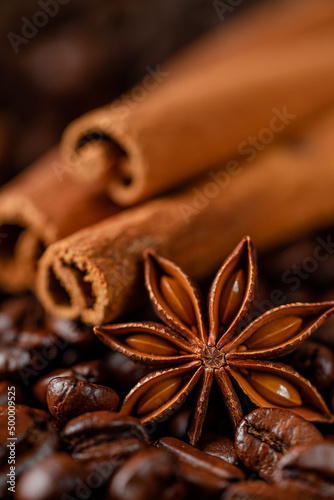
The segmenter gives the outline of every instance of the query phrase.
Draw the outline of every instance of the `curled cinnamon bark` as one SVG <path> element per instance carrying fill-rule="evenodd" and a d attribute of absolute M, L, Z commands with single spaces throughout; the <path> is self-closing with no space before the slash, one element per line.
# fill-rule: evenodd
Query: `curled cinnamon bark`
<path fill-rule="evenodd" d="M 332 195 L 334 187 L 334 113 L 330 113 L 309 130 L 300 133 L 298 143 L 285 141 L 270 148 L 249 166 L 236 160 L 228 163 L 225 169 L 211 173 L 199 183 L 184 191 L 146 203 L 77 233 L 49 247 L 40 261 L 37 283 L 37 290 L 41 301 L 48 310 L 56 315 L 72 318 L 80 318 L 87 324 L 99 324 L 112 320 L 137 306 L 142 299 L 142 253 L 147 248 L 152 248 L 184 268 L 188 274 L 196 278 L 202 278 L 217 269 L 223 259 L 245 234 L 249 234 L 257 247 L 261 250 L 283 242 L 315 228 L 329 224 L 334 217 L 334 199 Z"/>
<path fill-rule="evenodd" d="M 103 108 L 90 112 L 72 123 L 66 130 L 62 142 L 62 149 L 75 175 L 88 179 L 106 177 L 109 195 L 118 204 L 128 206 L 162 192 L 204 171 L 229 156 L 236 154 L 242 140 L 249 135 L 255 134 L 269 123 L 273 115 L 273 109 L 286 109 L 299 120 L 333 101 L 334 71 L 333 5 L 326 2 L 317 8 L 312 1 L 305 13 L 296 7 L 292 10 L 295 27 L 287 14 L 292 7 L 280 14 L 273 8 L 266 11 L 279 16 L 272 33 L 266 26 L 262 32 L 263 14 L 241 37 L 241 41 L 236 41 L 241 29 L 230 30 L 224 39 L 224 33 L 212 35 L 211 39 L 196 47 L 160 69 L 150 69 L 140 85 L 134 88 L 127 99 L 121 99 Z M 321 9 L 327 12 L 326 18 Z"/>
<path fill-rule="evenodd" d="M 60 178 L 61 165 L 63 161 L 57 147 L 40 159 L 23 173 L 5 186 L 0 192 L 0 286 L 8 291 L 17 292 L 33 287 L 38 259 L 48 245 L 84 227 L 111 215 L 119 210 L 105 195 L 102 183 L 79 185 L 64 172 Z"/>

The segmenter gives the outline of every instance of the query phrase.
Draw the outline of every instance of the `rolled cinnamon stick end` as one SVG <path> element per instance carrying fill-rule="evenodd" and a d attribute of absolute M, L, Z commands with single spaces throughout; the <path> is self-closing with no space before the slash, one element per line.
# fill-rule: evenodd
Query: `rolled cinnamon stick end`
<path fill-rule="evenodd" d="M 119 210 L 106 196 L 103 183 L 79 185 L 69 176 L 59 151 L 55 148 L 49 152 L 12 181 L 2 188 L 0 195 L 0 286 L 7 291 L 14 292 L 20 292 L 34 287 L 37 262 L 45 249 L 48 245 L 84 227 L 111 215 Z"/>
<path fill-rule="evenodd" d="M 151 201 L 81 231 L 50 246 L 40 260 L 37 281 L 37 290 L 40 300 L 51 313 L 71 319 L 79 318 L 87 324 L 99 324 L 110 321 L 138 306 L 143 299 L 142 264 L 142 253 L 147 248 L 151 248 L 180 265 L 187 273 L 195 278 L 202 278 L 215 271 L 229 252 L 245 234 L 249 234 L 259 249 L 266 249 L 334 221 L 334 150 L 332 146 L 334 138 L 334 112 L 307 131 L 299 134 L 297 145 L 289 141 L 271 147 L 254 161 L 251 167 L 235 160 L 220 171 L 212 172 L 199 183 L 180 193 Z"/>
<path fill-rule="evenodd" d="M 235 57 L 215 57 L 203 70 L 195 64 L 195 56 L 189 56 L 192 62 L 186 65 L 189 70 L 182 72 L 179 60 L 157 71 L 150 69 L 141 83 L 131 91 L 127 99 L 121 99 L 112 104 L 89 113 L 75 121 L 66 129 L 62 141 L 62 150 L 75 175 L 88 179 L 106 178 L 110 198 L 121 206 L 128 206 L 158 194 L 206 171 L 226 158 L 235 155 L 249 136 L 256 136 L 262 128 L 268 128 L 277 113 L 293 115 L 296 121 L 306 117 L 334 100 L 333 17 L 324 30 L 300 29 L 298 37 L 291 29 L 282 42 L 280 29 L 280 42 L 274 37 L 267 43 L 260 44 L 256 38 L 246 51 L 239 50 Z M 283 120 L 276 129 L 276 136 L 285 131 L 288 124 Z M 202 52 L 198 61 L 205 60 Z"/>

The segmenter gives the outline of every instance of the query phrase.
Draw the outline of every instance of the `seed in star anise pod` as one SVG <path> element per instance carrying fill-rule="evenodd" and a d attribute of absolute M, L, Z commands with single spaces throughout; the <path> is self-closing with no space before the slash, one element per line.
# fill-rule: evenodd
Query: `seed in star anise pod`
<path fill-rule="evenodd" d="M 272 360 L 291 351 L 323 323 L 328 316 L 334 312 L 334 302 L 307 304 L 298 303 L 281 306 L 268 311 L 244 328 L 252 306 L 257 271 L 251 240 L 246 236 L 227 259 L 218 272 L 209 291 L 208 304 L 208 324 L 204 317 L 200 292 L 194 283 L 173 263 L 150 250 L 144 253 L 146 286 L 154 309 L 164 324 L 152 322 L 130 323 L 96 327 L 95 332 L 99 339 L 110 348 L 158 370 L 141 379 L 125 398 L 121 412 L 138 417 L 144 423 L 155 421 L 175 411 L 185 400 L 194 387 L 198 385 L 198 393 L 189 431 L 190 443 L 196 443 L 200 436 L 207 409 L 212 383 L 216 381 L 235 427 L 243 417 L 241 405 L 235 390 L 234 385 L 243 391 L 256 406 L 286 408 L 312 421 L 330 422 L 333 418 L 323 399 L 310 382 L 289 366 Z"/>

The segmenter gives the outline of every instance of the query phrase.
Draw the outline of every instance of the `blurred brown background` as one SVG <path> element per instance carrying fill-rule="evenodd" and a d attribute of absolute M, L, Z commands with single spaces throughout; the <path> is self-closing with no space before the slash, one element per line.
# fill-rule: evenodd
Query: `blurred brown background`
<path fill-rule="evenodd" d="M 204 0 L 26 0 L 2 0 L 0 4 L 0 28 L 1 32 L 0 55 L 1 78 L 0 107 L 0 182 L 4 183 L 57 142 L 65 126 L 73 119 L 85 112 L 115 99 L 145 75 L 147 66 L 154 67 L 178 49 L 211 29 L 229 22 L 255 0 L 208 1 Z"/>

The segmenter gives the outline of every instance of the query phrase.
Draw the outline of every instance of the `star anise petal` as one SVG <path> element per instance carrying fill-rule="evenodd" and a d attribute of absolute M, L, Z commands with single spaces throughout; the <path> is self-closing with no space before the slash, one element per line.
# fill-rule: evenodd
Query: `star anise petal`
<path fill-rule="evenodd" d="M 322 397 L 309 381 L 304 378 L 290 367 L 282 363 L 268 361 L 248 360 L 235 360 L 226 365 L 226 369 L 245 394 L 259 407 L 271 407 L 286 408 L 298 414 L 308 420 L 314 421 L 333 422 L 333 417 Z"/>
<path fill-rule="evenodd" d="M 253 247 L 249 237 L 245 237 L 238 245 L 226 260 L 218 272 L 214 280 L 210 290 L 208 300 L 210 333 L 208 344 L 213 345 L 217 344 L 217 349 L 221 348 L 235 333 L 238 326 L 245 318 L 248 314 L 254 298 L 256 281 L 256 273 L 257 269 L 255 259 Z"/>
<path fill-rule="evenodd" d="M 139 361 L 149 366 L 163 366 L 170 367 L 174 365 L 191 361 L 197 358 L 188 342 L 175 332 L 161 324 L 153 322 L 146 322 L 142 323 L 131 323 L 101 326 L 94 328 L 94 332 L 102 342 L 110 348 L 123 354 L 134 361 Z"/>
<path fill-rule="evenodd" d="M 240 402 L 240 401 L 233 386 L 230 378 L 224 367 L 219 370 L 215 370 L 215 378 L 222 395 L 234 428 L 235 430 L 244 416 Z"/>
<path fill-rule="evenodd" d="M 284 355 L 292 351 L 297 345 L 308 337 L 323 324 L 326 319 L 334 312 L 334 302 L 325 302 L 321 303 L 305 304 L 299 303 L 284 305 L 268 311 L 254 321 L 236 338 L 231 341 L 228 345 L 224 346 L 224 352 L 227 352 L 226 357 L 227 360 L 240 359 L 266 359 Z"/>
<path fill-rule="evenodd" d="M 157 371 L 152 373 L 141 379 L 125 398 L 121 411 L 122 414 L 134 416 L 140 419 L 142 423 L 151 422 L 155 421 L 173 412 L 183 404 L 203 373 L 203 368 L 200 361 L 192 361 L 192 362 L 167 370 Z"/>
<path fill-rule="evenodd" d="M 200 346 L 207 340 L 207 334 L 203 319 L 203 314 L 201 306 L 202 301 L 200 291 L 196 284 L 185 275 L 181 269 L 172 262 L 158 255 L 153 250 L 147 250 L 144 255 L 145 269 L 145 280 L 152 304 L 156 313 L 162 321 L 188 339 L 194 345 Z"/>
<path fill-rule="evenodd" d="M 201 376 L 200 386 L 198 391 L 194 408 L 190 421 L 190 426 L 188 432 L 189 439 L 191 444 L 195 444 L 198 440 L 201 434 L 203 425 L 207 412 L 208 405 L 211 388 L 214 380 L 214 370 L 205 370 L 202 377 Z"/>

